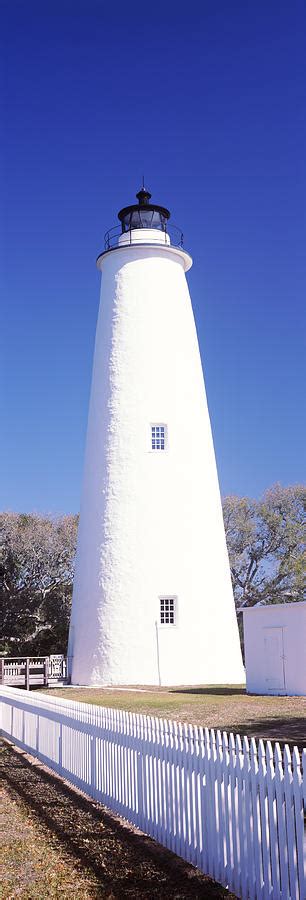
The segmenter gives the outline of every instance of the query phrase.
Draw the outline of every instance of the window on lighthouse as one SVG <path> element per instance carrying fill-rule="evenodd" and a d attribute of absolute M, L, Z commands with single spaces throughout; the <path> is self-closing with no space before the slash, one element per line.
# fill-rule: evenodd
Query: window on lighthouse
<path fill-rule="evenodd" d="M 151 450 L 165 450 L 166 446 L 166 426 L 161 424 L 151 425 Z"/>
<path fill-rule="evenodd" d="M 160 625 L 176 625 L 176 598 L 172 597 L 165 597 L 160 599 Z"/>

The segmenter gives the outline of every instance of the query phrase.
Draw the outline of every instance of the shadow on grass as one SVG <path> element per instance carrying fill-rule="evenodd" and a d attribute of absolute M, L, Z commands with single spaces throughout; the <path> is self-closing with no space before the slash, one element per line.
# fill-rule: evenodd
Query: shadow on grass
<path fill-rule="evenodd" d="M 244 735 L 258 739 L 269 740 L 274 743 L 279 742 L 282 746 L 286 743 L 291 746 L 298 746 L 300 751 L 306 747 L 306 718 L 269 716 L 269 718 L 256 718 L 256 716 L 251 720 L 245 720 L 240 723 L 236 723 L 230 730 L 235 734 Z"/>
<path fill-rule="evenodd" d="M 219 696 L 246 695 L 246 690 L 244 686 L 232 687 L 227 685 L 225 686 L 216 686 L 196 687 L 192 687 L 188 688 L 182 687 L 169 688 L 169 693 L 190 694 L 202 695 L 215 696 Z"/>
<path fill-rule="evenodd" d="M 3 742 L 1 746 L 0 760 L 1 776 L 14 800 L 21 800 L 42 827 L 55 835 L 68 853 L 97 878 L 97 888 L 92 896 L 110 899 L 130 897 L 146 900 L 173 898 L 180 900 L 187 898 L 223 898 L 231 896 L 225 889 L 146 836 L 134 832 L 108 813 L 100 806 L 80 795 L 58 778 L 42 769 L 40 765 L 29 762 L 24 755 Z"/>

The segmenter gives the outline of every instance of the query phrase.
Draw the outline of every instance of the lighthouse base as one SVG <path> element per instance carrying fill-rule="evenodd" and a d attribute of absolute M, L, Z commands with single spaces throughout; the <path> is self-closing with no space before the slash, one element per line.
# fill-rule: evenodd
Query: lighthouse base
<path fill-rule="evenodd" d="M 78 652 L 71 658 L 71 684 L 96 687 L 135 687 L 139 686 L 162 687 L 177 685 L 191 686 L 202 685 L 222 685 L 226 684 L 239 685 L 245 683 L 245 673 L 241 657 L 238 633 L 234 616 L 228 618 L 225 628 L 209 629 L 207 623 L 199 623 L 199 628 L 193 630 L 183 626 L 158 627 L 157 623 L 152 623 L 151 634 L 143 633 L 143 637 L 128 632 L 127 628 L 121 631 L 120 636 L 108 633 L 107 639 L 94 654 L 86 646 L 86 632 L 84 627 L 82 644 L 78 646 Z"/>

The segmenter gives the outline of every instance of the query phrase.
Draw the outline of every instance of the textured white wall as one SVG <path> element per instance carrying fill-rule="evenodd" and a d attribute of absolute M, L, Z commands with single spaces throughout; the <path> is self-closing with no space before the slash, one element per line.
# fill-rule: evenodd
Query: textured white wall
<path fill-rule="evenodd" d="M 250 693 L 267 694 L 306 695 L 306 667 L 305 656 L 306 634 L 306 601 L 296 603 L 282 604 L 246 609 L 243 614 L 247 689 Z M 273 686 L 273 671 L 276 683 L 280 667 L 280 661 L 277 654 L 274 661 L 270 655 L 268 668 L 266 659 L 265 638 L 268 632 L 270 636 L 278 629 L 282 629 L 283 653 L 284 685 L 283 689 Z"/>
<path fill-rule="evenodd" d="M 100 309 L 97 328 L 78 545 L 69 646 L 73 683 L 150 684 L 240 683 L 244 678 L 230 578 L 215 460 L 196 332 L 184 268 L 192 264 L 188 255 L 164 246 L 133 246 L 111 251 L 101 258 L 103 271 Z M 159 596 L 170 595 L 178 597 L 178 626 L 156 627 L 159 619 Z M 169 444 L 166 452 L 150 451 L 150 423 L 167 423 Z"/>
<path fill-rule="evenodd" d="M 118 245 L 120 246 L 133 243 L 139 243 L 143 244 L 154 243 L 170 245 L 170 238 L 167 232 L 163 233 L 156 229 L 140 228 L 136 229 L 130 230 L 121 234 L 118 240 Z M 188 255 L 184 254 L 187 260 Z M 188 262 L 188 268 L 190 267 Z"/>

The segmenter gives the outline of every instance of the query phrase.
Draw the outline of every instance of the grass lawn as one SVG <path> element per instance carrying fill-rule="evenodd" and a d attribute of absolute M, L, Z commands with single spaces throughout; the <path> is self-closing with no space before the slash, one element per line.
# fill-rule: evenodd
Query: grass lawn
<path fill-rule="evenodd" d="M 1 842 L 1 897 L 5 900 L 44 900 L 50 898 L 65 900 L 85 900 L 89 898 L 153 900 L 223 900 L 235 897 L 215 882 L 149 838 L 133 829 L 41 766 L 30 761 L 25 754 L 2 742 L 0 746 L 0 774 L 2 786 L 1 816 L 3 823 Z"/>
<path fill-rule="evenodd" d="M 152 688 L 133 690 L 67 687 L 45 690 L 48 694 L 105 706 L 162 717 L 242 734 L 296 744 L 300 747 L 306 746 L 306 698 L 296 697 L 253 696 L 247 695 L 244 687 L 232 687 L 227 685 L 215 687 L 209 686 L 194 687 Z"/>

